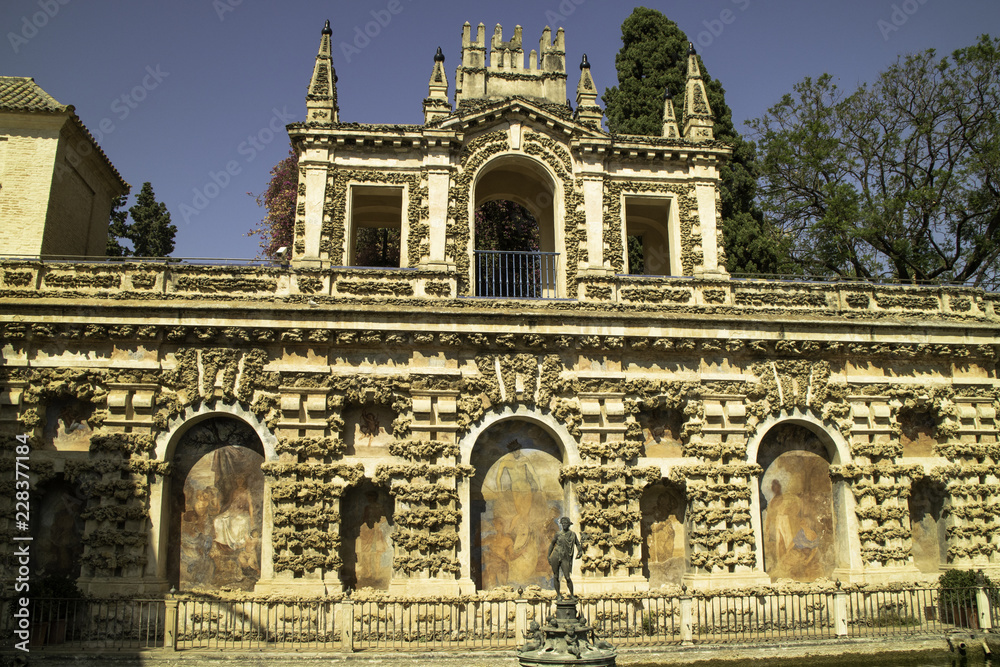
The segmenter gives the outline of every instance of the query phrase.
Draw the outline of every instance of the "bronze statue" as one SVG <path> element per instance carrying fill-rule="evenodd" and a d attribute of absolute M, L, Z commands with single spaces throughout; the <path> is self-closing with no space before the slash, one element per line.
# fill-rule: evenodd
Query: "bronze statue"
<path fill-rule="evenodd" d="M 560 588 L 560 571 L 565 578 L 570 598 L 574 597 L 574 591 L 571 579 L 572 567 L 575 550 L 578 557 L 583 555 L 582 547 L 578 537 L 569 527 L 572 523 L 568 517 L 562 517 L 560 521 L 561 529 L 552 539 L 548 552 L 548 560 L 554 575 L 554 587 L 557 594 L 557 599 L 562 599 Z"/>

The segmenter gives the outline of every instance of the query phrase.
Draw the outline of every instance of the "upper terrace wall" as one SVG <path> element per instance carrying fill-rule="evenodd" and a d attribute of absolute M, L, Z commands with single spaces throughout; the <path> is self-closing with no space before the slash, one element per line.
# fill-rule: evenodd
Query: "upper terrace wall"
<path fill-rule="evenodd" d="M 583 311 L 614 309 L 621 312 L 707 314 L 732 317 L 835 319 L 846 322 L 893 321 L 931 325 L 937 323 L 1000 324 L 1000 294 L 959 286 L 910 286 L 847 282 L 792 282 L 757 280 L 722 280 L 619 276 L 581 279 L 579 300 L 456 299 L 456 280 L 453 272 L 412 269 L 374 270 L 370 269 L 292 270 L 278 266 L 262 267 L 140 263 L 67 263 L 28 261 L 0 262 L 0 300 L 15 299 L 24 304 L 37 299 L 91 299 L 121 303 L 129 301 L 181 301 L 193 304 L 229 301 L 330 305 L 360 301 L 389 301 L 436 310 L 444 306 L 466 308 L 484 307 L 492 310 Z"/>

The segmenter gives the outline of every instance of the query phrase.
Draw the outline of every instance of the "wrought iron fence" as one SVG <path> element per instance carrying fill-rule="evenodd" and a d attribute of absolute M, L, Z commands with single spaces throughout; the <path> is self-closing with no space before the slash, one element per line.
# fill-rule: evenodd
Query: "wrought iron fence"
<path fill-rule="evenodd" d="M 513 600 L 479 596 L 471 598 L 306 600 L 294 602 L 263 600 L 231 601 L 212 599 L 125 600 L 31 600 L 29 640 L 32 650 L 141 650 L 163 648 L 170 650 L 250 650 L 410 652 L 460 650 L 512 650 L 524 642 L 524 635 L 533 621 L 543 626 L 554 609 L 551 599 Z M 957 629 L 988 629 L 999 619 L 1000 601 L 995 590 L 983 588 L 949 589 L 911 587 L 897 590 L 835 590 L 818 592 L 739 594 L 728 593 L 591 595 L 582 597 L 577 609 L 594 631 L 590 640 L 606 639 L 619 648 L 698 644 L 760 643 L 774 641 L 943 635 Z M 0 600 L 0 633 L 10 638 L 20 626 L 13 599 Z"/>
<path fill-rule="evenodd" d="M 320 600 L 291 602 L 198 600 L 178 600 L 176 623 L 176 649 L 256 650 L 269 649 L 312 650 L 339 650 L 340 639 L 335 602 Z"/>
<path fill-rule="evenodd" d="M 531 299 L 552 298 L 557 297 L 556 276 L 558 253 L 536 252 L 476 251 L 476 295 L 482 297 L 507 298 L 527 298 Z"/>
<path fill-rule="evenodd" d="M 697 641 L 710 643 L 751 642 L 793 639 L 818 639 L 831 638 L 837 635 L 835 611 L 835 593 L 829 592 L 814 593 L 780 593 L 764 595 L 714 595 L 695 598 L 693 634 Z"/>
<path fill-rule="evenodd" d="M 67 649 L 95 649 L 119 651 L 161 648 L 165 645 L 166 617 L 164 600 L 119 599 L 113 600 L 91 599 L 58 599 L 34 598 L 28 608 L 27 641 L 32 650 L 47 647 Z M 19 640 L 14 631 L 23 626 L 14 615 L 21 607 L 15 608 L 15 599 L 0 600 L 0 633 L 6 638 L 14 637 Z"/>

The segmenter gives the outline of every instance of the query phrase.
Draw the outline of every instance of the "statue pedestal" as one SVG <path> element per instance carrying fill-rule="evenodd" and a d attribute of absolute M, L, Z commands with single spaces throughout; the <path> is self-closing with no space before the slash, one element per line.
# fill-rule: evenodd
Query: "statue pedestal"
<path fill-rule="evenodd" d="M 526 635 L 526 644 L 516 652 L 520 663 L 524 667 L 560 665 L 590 665 L 602 667 L 615 665 L 617 651 L 609 643 L 594 636 L 594 629 L 577 610 L 577 597 L 564 597 L 556 600 L 556 615 L 548 617 L 544 625 L 540 626 L 533 621 Z"/>

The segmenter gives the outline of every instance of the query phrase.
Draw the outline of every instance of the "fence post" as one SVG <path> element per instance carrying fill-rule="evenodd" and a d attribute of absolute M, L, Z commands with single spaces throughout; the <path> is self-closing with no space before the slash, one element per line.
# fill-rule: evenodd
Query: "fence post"
<path fill-rule="evenodd" d="M 977 573 L 976 582 L 977 586 L 976 591 L 976 599 L 978 614 L 979 628 L 983 630 L 991 630 L 993 626 L 990 600 L 985 587 L 986 582 L 984 572 L 980 569 Z"/>
<path fill-rule="evenodd" d="M 516 643 L 520 644 L 527 630 L 527 613 L 528 603 L 526 599 L 519 598 L 515 602 L 515 635 Z"/>
<path fill-rule="evenodd" d="M 682 645 L 689 645 L 693 644 L 693 606 L 692 597 L 685 592 L 680 598 L 680 634 Z M 682 587 L 686 589 L 686 585 Z"/>
<path fill-rule="evenodd" d="M 341 607 L 341 641 L 342 645 L 341 650 L 348 653 L 353 652 L 354 604 L 351 598 L 347 597 L 340 603 Z"/>
<path fill-rule="evenodd" d="M 175 599 L 165 599 L 165 625 L 164 648 L 169 651 L 176 651 L 178 619 L 178 611 L 179 601 Z"/>
<path fill-rule="evenodd" d="M 848 594 L 841 589 L 841 583 L 838 578 L 836 583 L 837 589 L 834 593 L 834 605 L 836 637 L 846 637 L 848 634 Z"/>

